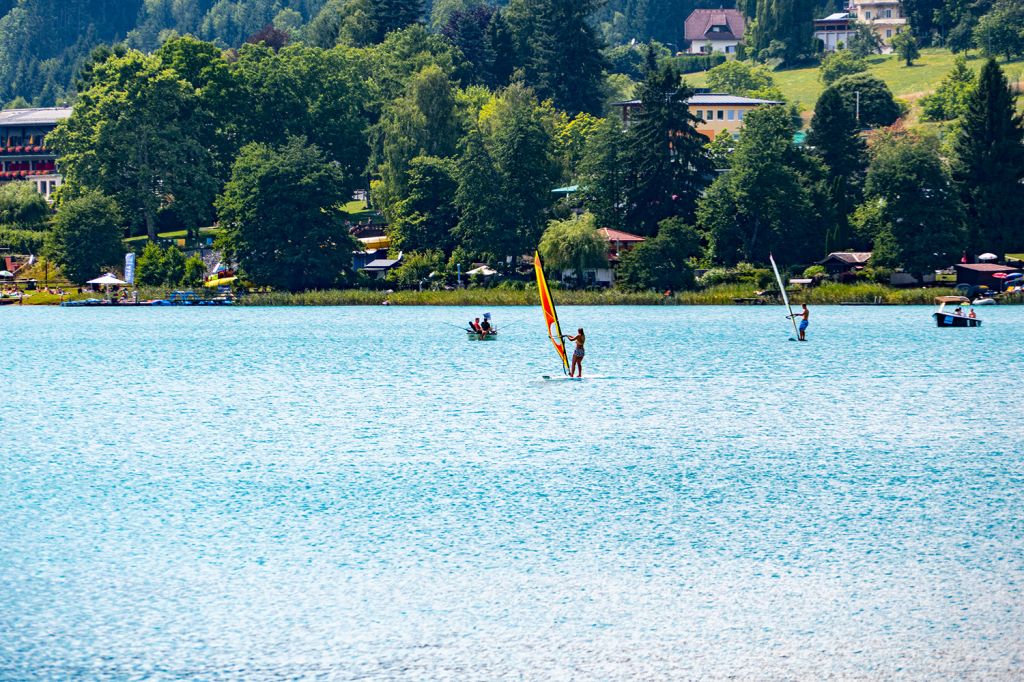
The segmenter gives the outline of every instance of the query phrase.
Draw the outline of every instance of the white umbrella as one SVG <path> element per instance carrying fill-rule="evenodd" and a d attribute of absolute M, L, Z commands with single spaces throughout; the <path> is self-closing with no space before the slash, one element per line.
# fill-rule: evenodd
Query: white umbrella
<path fill-rule="evenodd" d="M 0 277 L 7 278 L 9 278 L 14 276 L 12 272 L 5 270 L 0 270 Z"/>
<path fill-rule="evenodd" d="M 489 276 L 493 275 L 497 273 L 497 271 L 492 269 L 487 266 L 481 266 L 465 273 L 469 275 L 479 274 L 485 276 Z"/>
<path fill-rule="evenodd" d="M 993 260 L 997 260 L 998 256 L 992 253 L 985 253 L 978 256 L 978 260 L 985 261 Z"/>
<path fill-rule="evenodd" d="M 126 282 L 117 278 L 111 273 L 107 273 L 102 276 L 89 281 L 86 283 L 97 285 L 126 285 Z"/>

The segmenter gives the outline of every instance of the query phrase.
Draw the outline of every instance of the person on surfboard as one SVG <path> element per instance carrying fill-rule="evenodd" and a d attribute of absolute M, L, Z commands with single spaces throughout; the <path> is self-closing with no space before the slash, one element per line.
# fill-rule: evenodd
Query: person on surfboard
<path fill-rule="evenodd" d="M 582 364 L 585 354 L 584 345 L 586 340 L 583 328 L 580 327 L 576 336 L 569 335 L 564 338 L 576 343 L 576 347 L 573 353 L 569 376 L 571 377 L 575 376 L 577 369 L 579 378 L 582 378 Z"/>
<path fill-rule="evenodd" d="M 809 324 L 809 312 L 807 304 L 803 302 L 802 307 L 802 312 L 787 317 L 801 317 L 802 319 L 799 326 L 799 341 L 806 341 L 806 330 Z"/>

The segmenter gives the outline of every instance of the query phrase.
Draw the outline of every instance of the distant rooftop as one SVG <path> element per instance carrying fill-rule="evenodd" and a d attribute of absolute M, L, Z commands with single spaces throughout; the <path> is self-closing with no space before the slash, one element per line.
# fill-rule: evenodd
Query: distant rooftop
<path fill-rule="evenodd" d="M 735 9 L 695 9 L 685 21 L 684 26 L 684 37 L 686 41 L 697 42 L 705 40 L 742 40 L 745 30 L 745 21 L 743 15 Z"/>
<path fill-rule="evenodd" d="M 745 97 L 719 93 L 696 93 L 687 100 L 687 104 L 691 106 L 718 105 L 751 105 L 780 104 L 783 102 Z M 614 106 L 622 106 L 626 107 L 639 106 L 642 102 L 638 99 L 616 102 L 615 101 Z"/>
<path fill-rule="evenodd" d="M 833 13 L 822 19 L 816 20 L 817 21 L 844 21 L 849 19 L 850 17 L 849 13 Z"/>
<path fill-rule="evenodd" d="M 13 109 L 0 111 L 0 126 L 19 126 L 49 124 L 53 125 L 70 117 L 73 110 L 69 107 Z"/>

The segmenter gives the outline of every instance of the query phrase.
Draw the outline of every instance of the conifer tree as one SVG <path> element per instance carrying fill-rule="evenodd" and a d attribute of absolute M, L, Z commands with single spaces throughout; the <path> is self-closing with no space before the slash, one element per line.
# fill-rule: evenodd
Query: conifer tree
<path fill-rule="evenodd" d="M 485 85 L 492 89 L 497 89 L 508 85 L 516 65 L 515 52 L 515 43 L 507 22 L 501 11 L 495 11 L 485 31 L 484 41 L 485 61 L 483 76 Z"/>
<path fill-rule="evenodd" d="M 759 59 L 780 58 L 786 63 L 791 63 L 801 56 L 811 52 L 812 26 L 813 15 L 816 4 L 813 0 L 757 0 L 755 17 L 749 30 L 751 46 L 759 53 Z"/>
<path fill-rule="evenodd" d="M 866 165 L 865 145 L 858 133 L 855 119 L 843 102 L 837 90 L 829 88 L 822 94 L 817 103 L 806 143 L 825 165 L 827 171 L 828 187 L 833 213 L 832 226 L 826 238 L 826 251 L 849 248 L 848 215 L 858 201 Z"/>
<path fill-rule="evenodd" d="M 627 168 L 625 221 L 628 228 L 642 235 L 655 235 L 659 221 L 678 215 L 688 220 L 693 214 L 697 198 L 710 180 L 711 170 L 704 146 L 707 140 L 697 132 L 694 126 L 698 119 L 689 112 L 687 102 L 693 91 L 681 83 L 679 75 L 671 65 L 665 65 L 660 71 L 650 74 L 640 88 L 641 105 L 636 121 L 627 133 Z"/>
<path fill-rule="evenodd" d="M 1014 96 L 1002 71 L 993 58 L 982 67 L 977 86 L 969 100 L 967 110 L 960 120 L 960 129 L 954 143 L 954 177 L 967 208 L 970 230 L 970 248 L 975 251 L 985 249 L 1004 256 L 1009 247 L 1016 248 L 1024 244 L 1024 221 L 1019 214 L 1024 201 L 1024 155 L 1022 117 L 1015 113 Z"/>
<path fill-rule="evenodd" d="M 381 42 L 387 34 L 419 21 L 423 15 L 423 0 L 364 0 L 366 17 L 371 29 L 371 40 L 375 43 Z"/>
<path fill-rule="evenodd" d="M 589 17 L 597 5 L 595 0 L 531 0 L 522 5 L 532 8 L 533 16 L 529 18 L 533 26 L 526 44 L 528 55 L 527 72 L 540 100 L 551 99 L 557 107 L 571 114 L 583 111 L 594 114 L 601 114 L 603 77 L 605 60 L 600 51 L 601 44 L 589 22 Z"/>

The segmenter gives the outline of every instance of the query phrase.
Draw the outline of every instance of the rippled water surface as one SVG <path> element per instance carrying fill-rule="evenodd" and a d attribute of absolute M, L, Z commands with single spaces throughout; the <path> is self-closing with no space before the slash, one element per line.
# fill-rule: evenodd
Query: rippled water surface
<path fill-rule="evenodd" d="M 536 308 L 494 309 L 503 336 L 497 343 L 471 343 L 452 326 L 484 311 L 454 308 L 159 309 L 7 309 L 0 317 L 0 679 L 431 679 L 946 678 L 1009 679 L 1024 676 L 1024 529 L 1023 308 L 984 308 L 982 329 L 935 329 L 928 308 L 813 308 L 809 344 L 790 343 L 779 308 L 564 308 L 564 328 L 588 330 L 587 381 L 544 382 L 540 375 L 559 371 Z"/>

